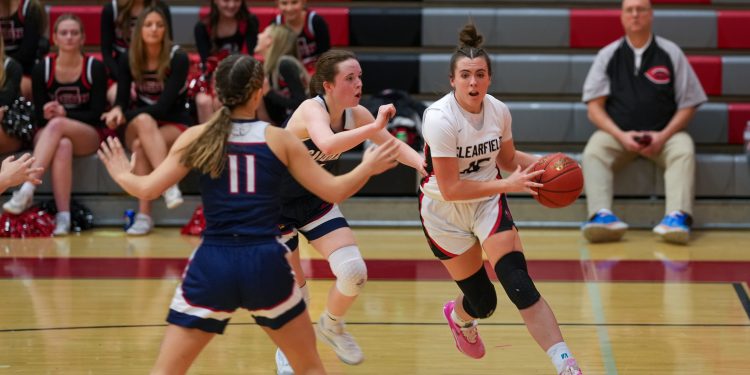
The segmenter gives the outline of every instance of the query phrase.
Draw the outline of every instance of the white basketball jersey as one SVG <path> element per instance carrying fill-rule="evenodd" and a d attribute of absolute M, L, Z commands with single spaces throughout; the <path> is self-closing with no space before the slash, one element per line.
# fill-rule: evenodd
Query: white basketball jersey
<path fill-rule="evenodd" d="M 432 104 L 425 112 L 422 133 L 426 143 L 425 154 L 428 159 L 428 171 L 430 175 L 422 181 L 421 191 L 432 199 L 444 201 L 432 169 L 432 157 L 457 157 L 460 179 L 476 181 L 489 181 L 498 178 L 499 174 L 496 162 L 502 142 L 512 140 L 510 112 L 504 103 L 489 95 L 485 95 L 481 112 L 475 115 L 462 109 L 451 92 Z M 460 202 L 480 201 L 491 197 L 484 197 Z"/>

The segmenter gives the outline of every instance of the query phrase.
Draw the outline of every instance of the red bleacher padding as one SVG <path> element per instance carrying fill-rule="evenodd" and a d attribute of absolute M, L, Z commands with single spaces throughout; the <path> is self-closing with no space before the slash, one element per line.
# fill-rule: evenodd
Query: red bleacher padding
<path fill-rule="evenodd" d="M 328 25 L 332 46 L 349 46 L 349 9 L 342 7 L 328 7 L 324 8 L 310 8 L 324 18 Z M 261 31 L 268 25 L 278 13 L 278 8 L 274 7 L 251 7 L 250 10 L 259 20 Z M 202 7 L 199 14 L 200 18 L 204 18 L 209 14 L 209 7 Z"/>
<path fill-rule="evenodd" d="M 50 25 L 52 26 L 60 15 L 67 13 L 72 13 L 78 16 L 82 20 L 86 36 L 85 43 L 87 45 L 100 45 L 100 36 L 101 28 L 100 24 L 101 18 L 100 14 L 101 10 L 101 6 L 49 6 L 49 17 Z M 50 27 L 50 40 L 52 40 L 52 35 L 54 31 L 53 27 Z"/>
<path fill-rule="evenodd" d="M 730 144 L 743 144 L 743 133 L 750 119 L 750 103 L 731 103 L 728 105 L 729 119 L 728 140 Z"/>
<path fill-rule="evenodd" d="M 696 73 L 706 94 L 711 95 L 721 95 L 722 91 L 722 62 L 720 56 L 688 56 L 687 59 Z"/>
<path fill-rule="evenodd" d="M 602 47 L 623 36 L 624 34 L 620 20 L 620 9 L 570 9 L 570 38 L 569 45 L 573 48 L 585 48 Z"/>
<path fill-rule="evenodd" d="M 750 11 L 738 10 L 718 10 L 717 25 L 718 36 L 717 45 L 718 48 L 750 48 Z"/>

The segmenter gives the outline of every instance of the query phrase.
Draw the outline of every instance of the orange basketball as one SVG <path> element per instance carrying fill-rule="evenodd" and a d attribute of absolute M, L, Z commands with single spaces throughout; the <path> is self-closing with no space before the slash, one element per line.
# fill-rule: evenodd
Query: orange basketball
<path fill-rule="evenodd" d="M 577 162 L 569 157 L 561 153 L 557 153 L 541 157 L 531 170 L 533 171 L 544 170 L 543 173 L 536 177 L 535 181 L 545 185 L 540 188 L 532 188 L 538 193 L 535 197 L 542 205 L 553 208 L 559 208 L 567 206 L 571 204 L 578 198 L 582 191 L 583 187 L 583 176 L 581 168 Z"/>

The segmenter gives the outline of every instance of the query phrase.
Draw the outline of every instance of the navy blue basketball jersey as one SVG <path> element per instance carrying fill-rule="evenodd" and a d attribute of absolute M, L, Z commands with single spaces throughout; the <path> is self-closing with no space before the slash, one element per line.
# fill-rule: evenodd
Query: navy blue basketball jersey
<path fill-rule="evenodd" d="M 280 219 L 282 202 L 279 191 L 285 180 L 291 179 L 287 168 L 273 153 L 266 143 L 265 133 L 268 123 L 255 120 L 233 120 L 232 130 L 227 143 L 227 158 L 225 167 L 221 175 L 215 179 L 205 173 L 200 176 L 200 185 L 206 223 L 205 237 L 245 236 L 258 237 L 280 236 L 278 225 Z"/>
<path fill-rule="evenodd" d="M 335 166 L 335 162 L 340 158 L 341 154 L 326 154 L 320 150 L 310 137 L 302 140 L 304 144 L 307 148 L 310 155 L 315 161 L 329 171 Z M 289 199 L 298 198 L 303 196 L 312 194 L 299 184 L 299 183 L 291 177 L 283 186 L 284 188 L 282 194 L 285 199 Z M 351 109 L 347 108 L 344 113 L 343 119 L 344 123 L 341 132 L 355 128 L 356 126 Z M 311 99 L 316 101 L 329 112 L 327 105 L 321 96 L 317 96 Z M 332 131 L 338 132 L 332 128 Z"/>

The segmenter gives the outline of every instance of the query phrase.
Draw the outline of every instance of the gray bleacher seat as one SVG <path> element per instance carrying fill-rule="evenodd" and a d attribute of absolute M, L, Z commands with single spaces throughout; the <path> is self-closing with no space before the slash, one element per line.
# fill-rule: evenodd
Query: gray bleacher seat
<path fill-rule="evenodd" d="M 570 9 L 561 8 L 424 8 L 422 12 L 422 46 L 453 46 L 458 44 L 458 32 L 469 20 L 473 20 L 485 38 L 485 47 L 570 47 Z M 688 10 L 656 9 L 654 13 L 654 30 L 656 34 L 671 40 L 684 48 L 717 48 L 717 14 L 715 10 Z"/>
<path fill-rule="evenodd" d="M 670 40 L 683 48 L 716 48 L 717 44 L 717 18 L 715 10 L 660 10 L 658 9 L 654 11 L 654 19 L 653 23 L 654 33 Z"/>
<path fill-rule="evenodd" d="M 490 91 L 499 93 L 536 94 L 544 93 L 567 94 L 575 94 L 580 92 L 583 82 L 573 82 L 572 77 L 572 71 L 571 56 L 556 54 L 551 55 L 535 54 L 501 54 L 491 56 L 493 68 L 493 76 Z"/>
<path fill-rule="evenodd" d="M 696 181 L 695 192 L 696 196 L 709 197 L 719 197 L 734 196 L 738 195 L 736 181 L 742 175 L 736 175 L 735 155 L 729 154 L 698 154 L 696 157 Z M 747 176 L 747 171 L 743 174 Z"/>
<path fill-rule="evenodd" d="M 495 29 L 484 34 L 486 46 L 521 47 L 564 47 L 569 45 L 570 36 L 569 11 L 565 9 L 522 8 L 518 9 L 495 9 Z M 458 35 L 454 33 L 454 41 Z"/>
<path fill-rule="evenodd" d="M 101 186 L 102 177 L 111 180 L 108 175 L 106 170 L 99 160 L 97 156 L 94 155 L 89 157 L 75 157 L 73 160 L 73 181 L 72 191 L 76 193 L 86 193 L 90 194 L 97 193 L 109 193 L 113 191 L 106 186 Z M 51 193 L 52 191 L 50 168 L 47 168 L 42 179 L 43 183 L 37 189 L 38 192 L 45 193 Z M 116 191 L 122 191 L 118 186 Z"/>
<path fill-rule="evenodd" d="M 735 187 L 733 196 L 746 197 L 750 197 L 750 155 L 746 154 L 733 155 L 734 159 L 734 174 L 733 172 Z"/>
<path fill-rule="evenodd" d="M 422 46 L 456 46 L 458 43 L 458 32 L 461 28 L 470 18 L 477 26 L 480 31 L 488 36 L 495 29 L 495 10 L 487 8 L 423 8 L 422 13 Z"/>
<path fill-rule="evenodd" d="M 614 196 L 641 197 L 648 197 L 656 195 L 664 195 L 659 189 L 664 183 L 659 184 L 658 180 L 659 170 L 655 164 L 645 159 L 639 158 L 623 167 L 615 173 L 614 186 Z"/>
<path fill-rule="evenodd" d="M 500 94 L 549 94 L 553 95 L 580 94 L 587 74 L 595 55 L 591 54 L 581 55 L 559 54 L 491 54 L 493 74 L 490 92 Z M 420 56 L 419 83 L 420 93 L 429 94 L 444 92 L 450 89 L 447 75 L 450 59 L 450 54 L 425 53 Z M 722 72 L 722 95 L 750 95 L 750 60 L 750 56 L 723 56 L 721 68 Z"/>
<path fill-rule="evenodd" d="M 474 22 L 485 37 L 485 46 L 522 47 L 564 47 L 569 45 L 569 11 L 565 9 L 521 8 L 506 9 L 470 8 L 424 8 L 422 22 L 422 46 L 452 46 L 458 44 L 458 32 L 470 19 Z"/>
<path fill-rule="evenodd" d="M 512 130 L 514 143 L 561 143 L 562 139 L 569 143 L 586 141 L 574 139 L 574 124 L 573 111 L 574 103 L 566 102 L 507 102 L 512 115 Z"/>
<path fill-rule="evenodd" d="M 513 136 L 515 141 L 519 143 L 584 144 L 597 128 L 587 119 L 587 110 L 584 103 L 574 102 L 517 102 L 511 101 L 506 103 L 511 111 L 513 118 Z M 706 103 L 700 107 L 688 128 L 688 132 L 697 144 L 715 144 L 724 145 L 728 144 L 728 109 L 726 103 Z"/>
<path fill-rule="evenodd" d="M 727 95 L 746 95 L 750 94 L 750 56 L 722 56 L 722 94 Z"/>
<path fill-rule="evenodd" d="M 199 19 L 200 6 L 171 6 L 170 10 L 172 18 L 173 28 L 175 43 L 187 46 L 192 46 L 195 44 L 194 35 L 194 28 Z"/>
<path fill-rule="evenodd" d="M 574 60 L 571 55 L 553 54 L 492 54 L 490 57 L 492 61 L 493 74 L 490 92 L 502 94 L 579 94 L 587 71 L 593 60 L 593 56 L 584 57 L 578 56 Z M 447 76 L 450 59 L 450 54 L 421 54 L 420 59 L 420 93 L 446 92 L 450 88 Z"/>
<path fill-rule="evenodd" d="M 729 121 L 728 108 L 727 103 L 713 103 L 709 102 L 701 105 L 688 126 L 688 132 L 692 137 L 696 144 L 728 144 Z"/>

